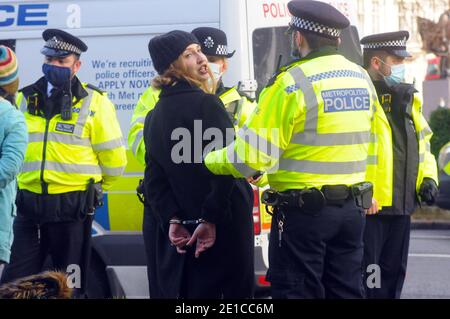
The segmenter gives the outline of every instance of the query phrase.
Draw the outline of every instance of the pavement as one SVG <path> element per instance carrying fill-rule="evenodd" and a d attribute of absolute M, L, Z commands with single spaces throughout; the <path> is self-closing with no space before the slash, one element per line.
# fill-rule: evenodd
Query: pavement
<path fill-rule="evenodd" d="M 422 299 L 427 299 L 431 298 L 435 299 L 450 298 L 450 228 L 445 229 L 433 228 L 434 227 L 443 227 L 442 223 L 428 229 L 423 229 L 423 224 L 421 229 L 413 229 L 411 232 L 409 259 L 406 278 L 402 295 L 402 299 L 409 299 L 413 298 Z"/>
<path fill-rule="evenodd" d="M 406 278 L 402 295 L 402 299 L 450 299 L 450 222 L 431 222 L 414 222 L 412 226 L 409 256 L 409 260 Z M 2 268 L 0 265 L 0 277 Z"/>

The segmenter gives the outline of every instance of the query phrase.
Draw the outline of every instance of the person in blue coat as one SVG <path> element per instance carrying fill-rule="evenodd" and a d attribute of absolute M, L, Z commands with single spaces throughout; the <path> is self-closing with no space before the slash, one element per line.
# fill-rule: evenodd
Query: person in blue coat
<path fill-rule="evenodd" d="M 16 213 L 15 201 L 17 189 L 16 176 L 19 172 L 22 166 L 28 140 L 27 129 L 24 116 L 14 105 L 14 98 L 19 84 L 17 60 L 13 51 L 9 48 L 5 46 L 0 46 L 0 271 L 3 264 L 8 263 L 10 259 L 12 240 L 13 242 L 13 220 Z"/>

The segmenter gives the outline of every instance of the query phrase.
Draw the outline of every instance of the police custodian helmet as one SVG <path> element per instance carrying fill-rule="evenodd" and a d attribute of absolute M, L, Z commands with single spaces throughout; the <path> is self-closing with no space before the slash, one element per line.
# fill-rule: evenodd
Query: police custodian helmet
<path fill-rule="evenodd" d="M 409 32 L 404 30 L 400 31 L 392 32 L 376 34 L 367 36 L 361 39 L 360 43 L 362 44 L 365 51 L 375 50 L 380 51 L 385 51 L 396 56 L 401 57 L 411 57 L 411 55 L 406 49 L 406 43 L 409 37 Z"/>
<path fill-rule="evenodd" d="M 41 53 L 46 56 L 57 57 L 65 57 L 71 54 L 75 54 L 79 55 L 83 52 L 87 51 L 88 47 L 82 40 L 62 30 L 56 29 L 48 29 L 43 32 L 42 36 L 45 41 L 44 47 L 41 49 Z"/>
<path fill-rule="evenodd" d="M 230 58 L 234 55 L 235 51 L 231 52 L 228 51 L 228 46 L 226 34 L 221 30 L 216 28 L 208 27 L 200 27 L 193 30 L 192 33 L 196 36 L 199 41 L 201 45 L 202 51 L 205 55 Z"/>
<path fill-rule="evenodd" d="M 288 2 L 288 7 L 289 11 L 292 15 L 292 19 L 290 23 L 290 28 L 303 32 L 316 34 L 317 35 L 328 38 L 335 39 L 340 37 L 341 31 L 350 25 L 349 20 L 344 15 L 331 5 L 323 2 L 310 0 L 296 0 Z"/>

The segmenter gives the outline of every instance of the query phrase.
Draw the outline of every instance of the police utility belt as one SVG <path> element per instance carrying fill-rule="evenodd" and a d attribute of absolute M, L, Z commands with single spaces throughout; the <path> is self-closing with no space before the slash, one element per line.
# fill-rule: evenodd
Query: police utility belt
<path fill-rule="evenodd" d="M 291 190 L 280 192 L 270 189 L 263 192 L 261 199 L 265 205 L 272 207 L 276 210 L 290 208 L 299 208 L 306 212 L 312 213 L 316 213 L 323 209 L 326 205 L 343 206 L 346 201 L 353 198 L 357 206 L 364 209 L 368 209 L 372 206 L 373 188 L 372 182 L 362 182 L 351 186 L 343 185 L 324 185 L 321 189 L 315 188 L 308 188 L 301 190 Z M 266 206 L 267 213 L 271 213 Z"/>

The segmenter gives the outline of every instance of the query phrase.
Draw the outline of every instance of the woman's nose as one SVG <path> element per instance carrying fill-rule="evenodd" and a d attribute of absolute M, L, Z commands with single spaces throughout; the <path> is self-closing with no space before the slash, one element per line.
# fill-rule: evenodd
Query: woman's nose
<path fill-rule="evenodd" d="M 201 52 L 198 54 L 198 58 L 197 60 L 198 64 L 201 64 L 207 61 L 207 59 L 205 55 Z"/>

